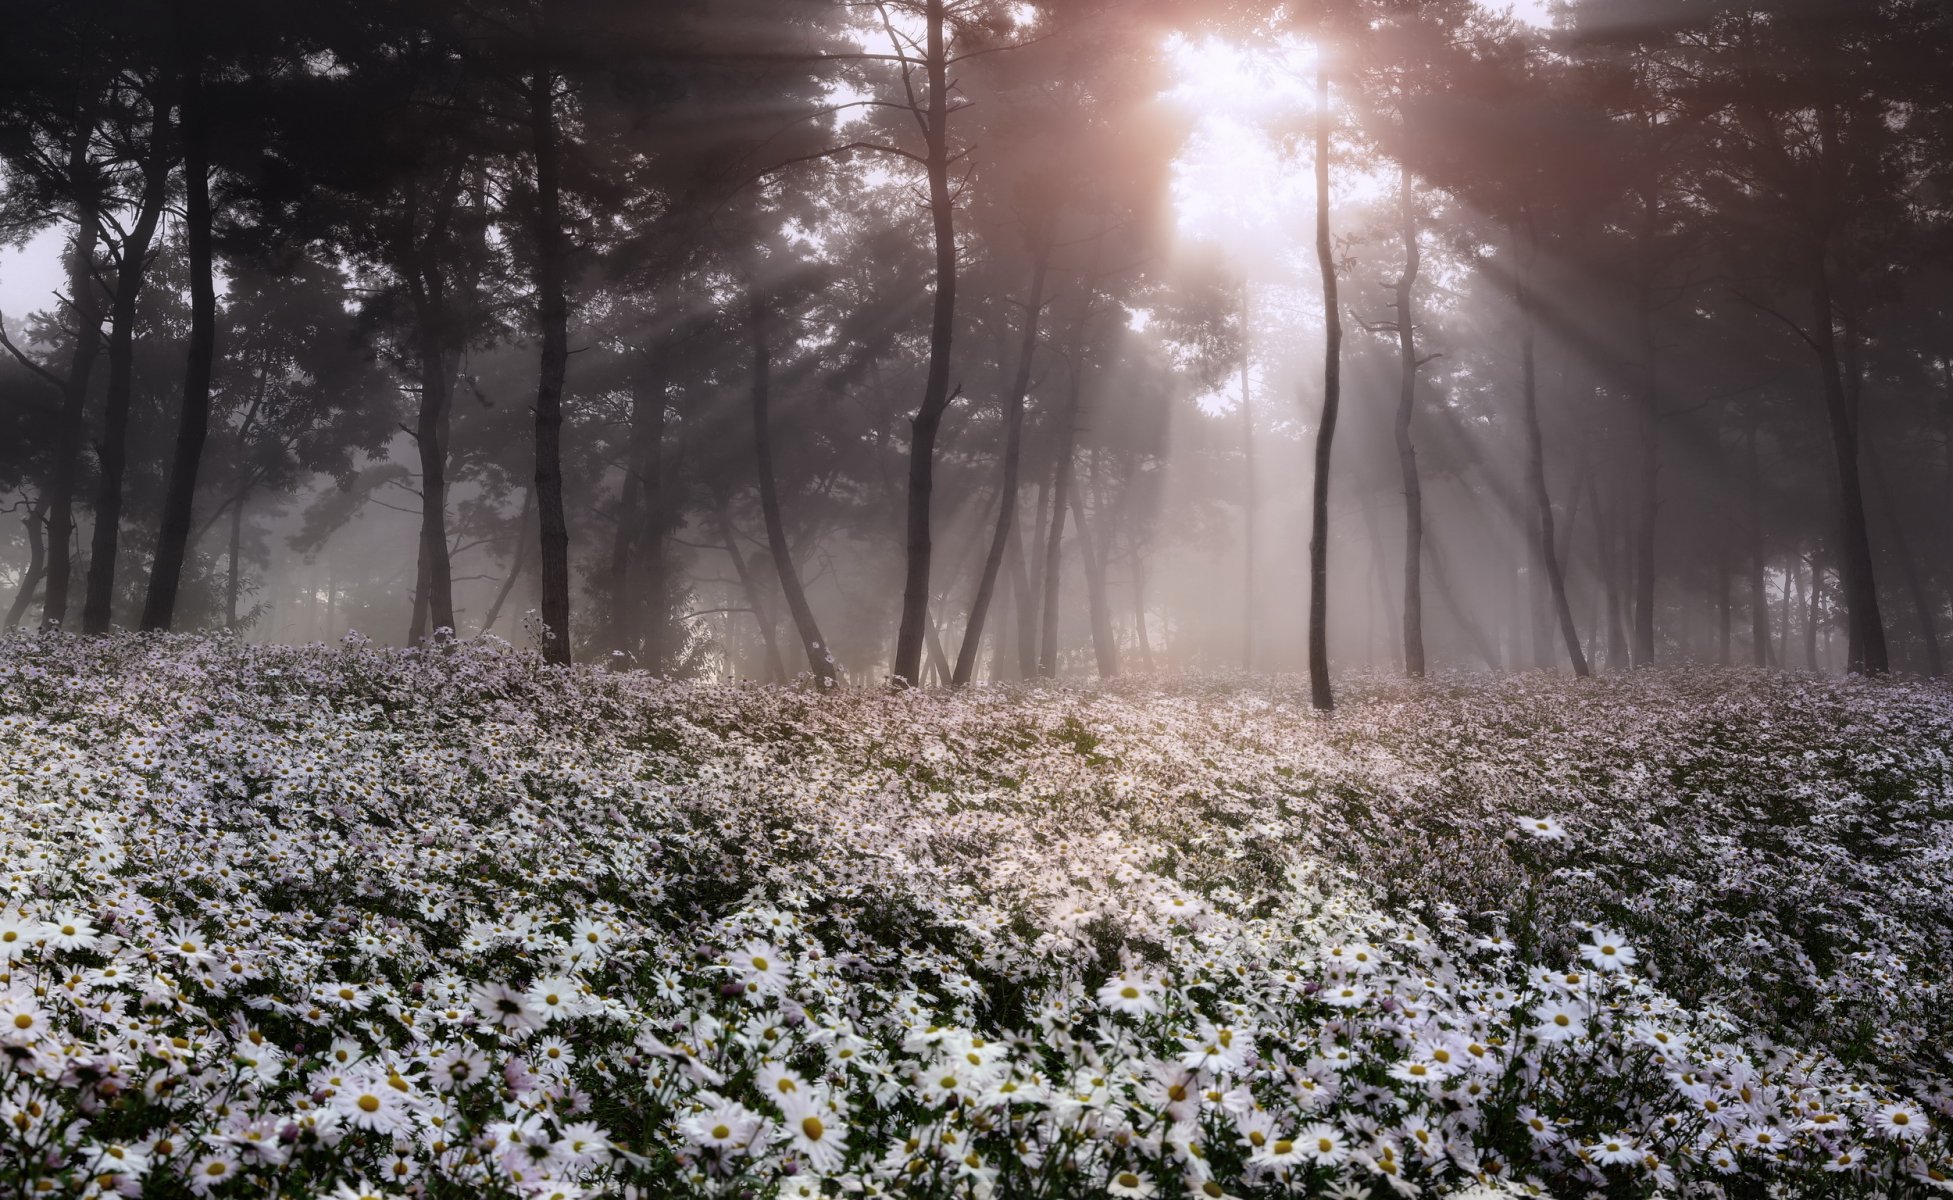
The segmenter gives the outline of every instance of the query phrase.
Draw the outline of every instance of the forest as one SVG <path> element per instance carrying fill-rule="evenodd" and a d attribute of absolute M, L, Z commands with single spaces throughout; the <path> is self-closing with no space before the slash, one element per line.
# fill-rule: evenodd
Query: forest
<path fill-rule="evenodd" d="M 0 35 L 0 1197 L 333 1200 L 1275 1200 L 1279 1199 L 1918 1200 L 1953 1193 L 1953 511 L 1953 4 L 1910 0 L 4 0 Z"/>
<path fill-rule="evenodd" d="M 1936 4 L 1615 0 L 1559 6 L 1549 27 L 1461 0 L 1318 5 L 688 3 L 335 3 L 294 15 L 253 6 L 21 3 L 9 23 L 0 233 L 14 241 L 0 378 L 7 624 L 76 630 L 229 628 L 254 639 L 536 637 L 552 661 L 615 661 L 665 674 L 878 685 L 1192 669 L 1315 670 L 1322 703 L 1332 668 L 1605 671 L 1683 661 L 1939 675 L 1953 586 L 1953 382 L 1946 186 L 1953 159 L 1945 12 Z"/>

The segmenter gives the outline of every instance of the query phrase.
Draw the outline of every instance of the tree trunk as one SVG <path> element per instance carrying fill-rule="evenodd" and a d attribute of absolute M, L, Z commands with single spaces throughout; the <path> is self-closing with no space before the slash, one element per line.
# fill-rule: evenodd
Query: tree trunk
<path fill-rule="evenodd" d="M 1240 375 L 1243 452 L 1243 584 L 1242 671 L 1253 672 L 1255 663 L 1255 640 L 1259 630 L 1258 564 L 1257 560 L 1258 536 L 1257 524 L 1259 500 L 1256 466 L 1256 429 L 1252 406 L 1251 381 L 1252 347 L 1248 283 L 1243 280 L 1240 314 Z"/>
<path fill-rule="evenodd" d="M 191 293 L 191 320 L 178 430 L 141 622 L 144 630 L 168 630 L 172 627 L 184 561 L 189 547 L 197 479 L 208 434 L 216 331 L 211 208 L 209 188 L 209 118 L 204 92 L 200 34 L 190 26 L 192 3 L 179 3 L 179 33 L 187 43 L 183 55 L 179 125 L 185 185 L 184 220 Z"/>
<path fill-rule="evenodd" d="M 535 218 L 537 306 L 542 340 L 535 417 L 535 486 L 538 506 L 541 585 L 540 608 L 545 625 L 544 656 L 551 663 L 566 665 L 571 661 L 569 542 L 564 503 L 561 453 L 562 403 L 567 367 L 567 262 L 569 250 L 561 215 L 560 158 L 554 109 L 555 77 L 549 70 L 537 69 L 529 87 L 531 137 L 535 169 Z"/>
<path fill-rule="evenodd" d="M 717 527 L 760 632 L 764 646 L 770 682 L 784 683 L 788 676 L 778 644 L 776 627 L 759 582 L 753 573 L 752 566 L 738 546 L 738 534 L 730 519 L 726 500 L 721 496 L 713 509 Z"/>
<path fill-rule="evenodd" d="M 749 327 L 753 356 L 752 398 L 754 439 L 760 500 L 771 554 L 786 603 L 802 642 L 810 671 L 822 690 L 836 686 L 839 671 L 817 625 L 792 558 L 779 503 L 772 452 L 769 402 L 770 380 L 770 351 L 767 332 L 767 300 L 756 283 L 749 293 Z"/>
<path fill-rule="evenodd" d="M 608 589 L 612 603 L 610 641 L 613 649 L 654 670 L 661 665 L 662 648 L 652 625 L 663 625 L 664 582 L 662 576 L 662 452 L 666 381 L 661 350 L 649 351 L 632 382 L 630 432 L 608 570 Z"/>
<path fill-rule="evenodd" d="M 1003 560 L 1016 525 L 1016 506 L 1019 482 L 1024 404 L 1031 378 L 1050 251 L 1048 239 L 1041 238 L 1036 248 L 1016 373 L 1005 399 L 1003 469 L 996 524 L 971 608 L 951 680 L 953 686 L 966 686 L 973 676 L 987 615 Z"/>
<path fill-rule="evenodd" d="M 1728 666 L 1731 662 L 1732 624 L 1732 599 L 1730 583 L 1730 555 L 1727 530 L 1720 530 L 1717 535 L 1715 564 L 1717 609 L 1716 644 L 1718 665 Z M 1685 640 L 1684 653 L 1688 650 Z"/>
<path fill-rule="evenodd" d="M 1910 541 L 1903 526 L 1903 512 L 1894 499 L 1887 474 L 1872 447 L 1867 447 L 1868 466 L 1885 522 L 1890 528 L 1894 552 L 1907 593 L 1915 610 L 1926 676 L 1939 679 L 1944 673 L 1934 602 L 1913 553 Z"/>
<path fill-rule="evenodd" d="M 1036 596 L 1024 563 L 1025 553 L 1021 523 L 1013 520 L 1006 549 L 1006 562 L 1013 599 L 1013 625 L 1016 638 L 1016 655 L 1015 678 L 1030 678 L 1035 674 L 1037 649 Z M 1004 642 L 999 639 L 999 653 L 1004 653 Z"/>
<path fill-rule="evenodd" d="M 1746 456 L 1750 546 L 1748 580 L 1751 621 L 1752 660 L 1754 667 L 1765 668 L 1771 666 L 1771 628 L 1766 586 L 1767 553 L 1763 527 L 1760 474 L 1757 450 L 1757 427 L 1753 417 L 1746 430 Z"/>
<path fill-rule="evenodd" d="M 1818 648 L 1818 623 L 1823 580 L 1823 570 L 1822 559 L 1814 549 L 1809 568 L 1810 585 L 1806 597 L 1806 612 L 1804 632 L 1806 668 L 1814 672 L 1819 669 Z"/>
<path fill-rule="evenodd" d="M 1313 707 L 1324 712 L 1334 707 L 1327 648 L 1327 608 L 1328 512 L 1332 445 L 1340 402 L 1342 328 L 1329 216 L 1330 147 L 1329 128 L 1331 117 L 1326 53 L 1318 56 L 1315 87 L 1316 111 L 1314 135 L 1315 229 L 1316 250 L 1322 285 L 1325 327 L 1322 406 L 1315 439 L 1309 560 L 1310 600 L 1308 631 L 1308 666 Z"/>
<path fill-rule="evenodd" d="M 153 97 L 150 157 L 144 164 L 144 190 L 133 224 L 120 242 L 108 348 L 108 376 L 102 439 L 98 447 L 99 473 L 83 614 L 83 633 L 107 633 L 113 617 L 114 591 L 126 465 L 127 434 L 133 390 L 134 340 L 140 291 L 146 279 L 150 244 L 163 211 L 172 156 L 166 152 L 171 143 L 167 102 Z"/>
<path fill-rule="evenodd" d="M 435 629 L 455 630 L 451 564 L 445 520 L 447 488 L 446 469 L 455 367 L 448 348 L 447 324 L 451 318 L 439 279 L 427 279 L 426 286 L 417 288 L 417 344 L 420 396 L 414 433 L 421 475 L 421 521 L 418 548 L 416 599 L 408 644 L 418 644 Z M 413 270 L 422 272 L 424 264 L 415 258 Z"/>
<path fill-rule="evenodd" d="M 480 632 L 485 635 L 493 628 L 526 563 L 529 541 L 527 530 L 528 520 L 534 506 L 534 489 L 525 489 L 523 505 L 519 511 L 513 552 L 509 569 L 484 617 Z"/>
<path fill-rule="evenodd" d="M 30 507 L 24 521 L 29 546 L 30 560 L 6 615 L 4 628 L 17 628 L 31 604 L 34 593 L 47 574 L 48 558 L 45 531 L 49 501 L 45 495 L 40 495 Z"/>
<path fill-rule="evenodd" d="M 662 672 L 671 665 L 670 657 L 679 647 L 674 645 L 670 580 L 665 544 L 672 510 L 665 438 L 667 417 L 663 384 L 649 413 L 651 428 L 647 438 L 649 454 L 645 460 L 641 494 L 646 513 L 642 533 L 633 551 L 639 579 L 633 590 L 639 597 L 640 657 L 649 669 Z"/>
<path fill-rule="evenodd" d="M 1101 679 L 1116 678 L 1120 670 L 1116 640 L 1111 625 L 1106 582 L 1106 556 L 1095 544 L 1083 505 L 1083 489 L 1073 486 L 1070 501 L 1078 534 L 1082 569 L 1087 587 L 1088 611 L 1096 663 Z"/>
<path fill-rule="evenodd" d="M 1037 505 L 1030 544 L 1022 548 L 1025 560 L 1022 599 L 1024 607 L 1019 632 L 1020 668 L 1025 679 L 1041 676 L 1042 649 L 1042 618 L 1050 504 L 1056 473 L 1054 468 L 1040 472 Z"/>
<path fill-rule="evenodd" d="M 236 630 L 238 626 L 238 608 L 241 586 L 241 545 L 244 510 L 246 506 L 246 495 L 241 493 L 233 499 L 230 514 L 228 548 L 228 569 L 226 585 L 225 626 L 226 630 Z"/>
<path fill-rule="evenodd" d="M 101 236 L 99 180 L 88 153 L 94 130 L 95 91 L 88 88 L 77 121 L 77 134 L 70 147 L 68 170 L 76 192 L 77 222 L 68 262 L 69 283 L 76 321 L 75 339 L 66 376 L 54 458 L 45 495 L 48 505 L 47 575 L 41 628 L 58 630 L 66 621 L 73 576 L 74 512 L 90 382 L 102 347 L 103 294 L 94 267 Z"/>
<path fill-rule="evenodd" d="M 931 508 L 935 443 L 950 399 L 949 376 L 956 293 L 956 249 L 949 175 L 948 116 L 948 58 L 945 34 L 947 0 L 925 0 L 927 105 L 923 121 L 926 146 L 925 161 L 935 249 L 935 288 L 930 337 L 930 352 L 923 396 L 913 421 L 907 506 L 906 570 L 903 607 L 892 671 L 897 684 L 914 683 L 919 677 L 930 596 Z"/>
<path fill-rule="evenodd" d="M 1408 168 L 1400 168 L 1400 218 L 1404 265 L 1395 286 L 1400 365 L 1400 389 L 1394 429 L 1405 500 L 1405 540 L 1403 566 L 1402 637 L 1405 675 L 1420 679 L 1426 672 L 1422 624 L 1422 592 L 1421 569 L 1423 526 L 1421 485 L 1411 432 L 1418 367 L 1415 339 L 1414 288 L 1420 265 L 1414 197 Z"/>
<path fill-rule="evenodd" d="M 1639 392 L 1638 511 L 1634 524 L 1632 661 L 1635 667 L 1649 667 L 1655 663 L 1655 630 L 1656 538 L 1659 474 L 1660 397 L 1657 349 L 1654 327 L 1651 267 L 1645 265 L 1637 293 L 1637 329 L 1641 355 L 1641 376 Z M 1644 245 L 1643 264 L 1652 264 L 1652 253 Z M 1652 213 L 1652 200 L 1645 205 Z"/>
<path fill-rule="evenodd" d="M 1429 546 L 1432 577 L 1445 604 L 1473 644 L 1475 651 L 1493 672 L 1500 672 L 1503 668 L 1497 644 L 1484 630 L 1456 595 L 1447 571 L 1440 541 L 1434 539 Z"/>
<path fill-rule="evenodd" d="M 1810 299 L 1812 310 L 1812 343 L 1820 362 L 1827 418 L 1837 473 L 1840 541 L 1839 550 L 1840 572 L 1850 637 L 1850 670 L 1881 675 L 1889 670 L 1889 658 L 1876 588 L 1861 478 L 1856 371 L 1847 374 L 1840 361 L 1829 272 L 1820 250 L 1813 265 Z"/>
<path fill-rule="evenodd" d="M 1042 617 L 1037 675 L 1048 678 L 1056 675 L 1058 648 L 1058 609 L 1060 596 L 1062 543 L 1067 513 L 1074 484 L 1074 453 L 1082 367 L 1077 360 L 1078 345 L 1075 337 L 1067 403 L 1061 418 L 1060 443 L 1054 466 L 1050 519 L 1044 551 Z"/>
<path fill-rule="evenodd" d="M 1535 507 L 1537 543 L 1535 558 L 1543 569 L 1563 639 L 1577 677 L 1586 677 L 1591 673 L 1571 613 L 1554 534 L 1554 518 L 1546 480 L 1542 434 L 1538 410 L 1534 316 L 1530 280 L 1532 259 L 1536 254 L 1536 242 L 1530 231 L 1526 261 L 1514 272 L 1522 327 L 1522 382 L 1528 475 Z"/>

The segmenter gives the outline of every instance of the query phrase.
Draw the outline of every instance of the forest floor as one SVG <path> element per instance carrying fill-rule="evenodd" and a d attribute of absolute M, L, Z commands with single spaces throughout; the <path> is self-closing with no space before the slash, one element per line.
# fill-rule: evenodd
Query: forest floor
<path fill-rule="evenodd" d="M 1204 678 L 897 695 L 697 686 L 543 665 L 492 643 L 431 650 L 245 647 L 230 639 L 9 637 L 0 653 L 0 1194 L 560 1196 L 993 1195 L 1004 1197 L 1543 1194 L 1912 1195 L 1946 1190 L 1953 1091 L 1953 691 L 1935 684 L 1682 669 L 1603 679 L 1347 680 L 1335 715 L 1315 716 L 1297 680 Z"/>

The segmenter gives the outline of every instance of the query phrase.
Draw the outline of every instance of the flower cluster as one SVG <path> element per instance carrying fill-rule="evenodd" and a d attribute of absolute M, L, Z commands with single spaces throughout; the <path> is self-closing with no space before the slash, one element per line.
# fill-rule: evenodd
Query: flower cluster
<path fill-rule="evenodd" d="M 1937 686 L 1683 672 L 1585 684 L 1534 679 L 1361 685 L 1332 720 L 1280 682 L 1231 680 L 876 695 L 692 686 L 632 674 L 557 670 L 491 641 L 425 649 L 248 647 L 226 638 L 0 638 L 0 1192 L 7 1195 L 1148 1197 L 1907 1194 L 1950 1191 L 1947 961 L 1953 961 L 1953 697 Z"/>

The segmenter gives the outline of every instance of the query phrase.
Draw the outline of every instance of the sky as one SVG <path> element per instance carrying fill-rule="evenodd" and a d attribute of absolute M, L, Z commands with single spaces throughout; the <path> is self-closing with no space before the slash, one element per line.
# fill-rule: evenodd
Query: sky
<path fill-rule="evenodd" d="M 65 273 L 62 268 L 61 256 L 66 230 L 57 228 L 42 232 L 20 249 L 0 245 L 0 314 L 4 314 L 10 324 L 22 321 L 30 312 L 53 307 L 53 293 L 65 290 Z"/>
<path fill-rule="evenodd" d="M 57 228 L 44 231 L 19 248 L 0 246 L 0 311 L 10 323 L 18 323 L 31 312 L 52 307 L 54 292 L 66 290 L 61 257 L 66 230 Z M 1551 0 L 1511 0 L 1515 16 L 1542 25 L 1548 21 L 1547 8 Z"/>

